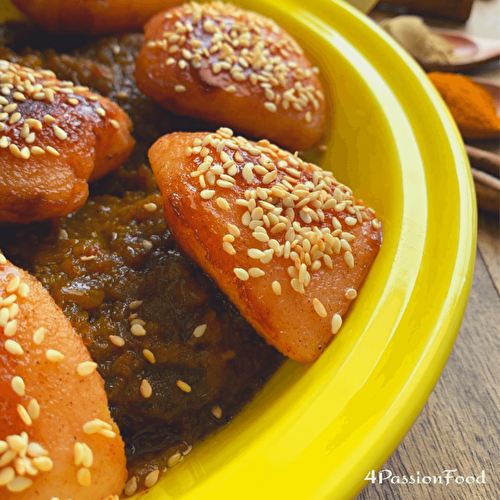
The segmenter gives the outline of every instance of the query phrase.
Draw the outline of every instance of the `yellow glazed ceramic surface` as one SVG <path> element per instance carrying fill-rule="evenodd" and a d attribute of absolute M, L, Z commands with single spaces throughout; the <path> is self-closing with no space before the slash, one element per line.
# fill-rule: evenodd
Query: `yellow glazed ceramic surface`
<path fill-rule="evenodd" d="M 145 497 L 152 500 L 343 499 L 354 497 L 364 485 L 368 471 L 378 468 L 396 447 L 417 416 L 442 371 L 460 325 L 471 284 L 476 236 L 476 217 L 473 187 L 459 134 L 436 92 L 416 64 L 369 20 L 348 5 L 327 0 L 304 2 L 300 0 L 244 0 L 234 2 L 275 19 L 297 38 L 321 70 L 332 117 L 328 124 L 328 147 L 322 163 L 342 181 L 353 187 L 357 195 L 374 207 L 383 222 L 384 238 L 382 249 L 339 334 L 316 364 L 308 365 L 288 361 L 252 403 L 231 424 L 196 447 L 182 463 L 164 475 L 163 480 Z"/>

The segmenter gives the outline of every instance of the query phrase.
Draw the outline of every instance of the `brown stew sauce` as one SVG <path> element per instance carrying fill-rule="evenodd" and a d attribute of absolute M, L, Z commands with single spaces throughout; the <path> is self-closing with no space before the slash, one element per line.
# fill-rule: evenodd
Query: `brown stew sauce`
<path fill-rule="evenodd" d="M 120 429 L 125 443 L 130 477 L 137 476 L 140 489 L 148 472 L 157 469 L 163 472 L 183 458 L 193 444 L 229 421 L 250 400 L 282 362 L 284 357 L 265 343 L 200 268 L 180 252 L 163 217 L 162 199 L 148 164 L 147 150 L 158 137 L 172 131 L 213 130 L 215 126 L 176 116 L 162 109 L 139 92 L 133 83 L 134 60 L 142 42 L 142 35 L 134 34 L 91 40 L 50 37 L 26 25 L 7 24 L 0 27 L 0 57 L 34 68 L 41 67 L 53 70 L 59 77 L 86 86 L 114 100 L 128 112 L 134 123 L 134 134 L 137 144 L 131 158 L 118 171 L 91 185 L 91 195 L 82 210 L 67 217 L 26 226 L 0 226 L 0 249 L 17 265 L 29 271 L 41 281 L 81 336 L 104 379 L 111 412 Z M 140 389 L 143 378 L 152 386 L 152 396 L 145 398 Z M 139 336 L 130 333 L 133 323 L 143 326 L 147 334 Z M 192 334 L 198 325 L 208 325 L 200 338 Z M 179 380 L 190 386 L 192 392 L 186 392 L 177 385 Z"/>

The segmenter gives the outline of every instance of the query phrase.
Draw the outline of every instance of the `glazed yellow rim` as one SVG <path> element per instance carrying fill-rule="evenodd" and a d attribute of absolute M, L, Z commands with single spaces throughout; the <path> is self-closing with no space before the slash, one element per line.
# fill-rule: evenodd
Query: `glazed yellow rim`
<path fill-rule="evenodd" d="M 471 286 L 476 239 L 476 214 L 474 190 L 462 141 L 448 111 L 422 71 L 410 57 L 368 19 L 347 4 L 326 0 L 305 3 L 300 0 L 244 0 L 233 2 L 274 18 L 296 37 L 321 69 L 332 116 L 323 167 L 333 169 L 338 178 L 349 185 L 376 209 L 384 226 L 384 245 L 339 335 L 317 363 L 308 366 L 287 361 L 252 403 L 222 431 L 200 443 L 182 463 L 171 470 L 147 496 L 153 500 L 180 499 L 274 498 L 345 499 L 355 496 L 365 484 L 366 473 L 381 466 L 402 439 L 424 405 L 443 368 L 459 328 Z"/>
<path fill-rule="evenodd" d="M 473 185 L 461 138 L 444 104 L 418 65 L 371 21 L 344 3 L 322 0 L 305 4 L 299 0 L 264 1 L 256 0 L 235 2 L 275 19 L 297 38 L 321 69 L 334 115 L 323 167 L 333 168 L 337 176 L 374 205 L 384 223 L 384 245 L 339 336 L 316 363 L 306 367 L 288 361 L 258 396 L 226 429 L 202 443 L 177 470 L 171 470 L 150 495 L 156 500 L 176 497 L 184 500 L 232 498 L 348 499 L 359 493 L 368 472 L 381 466 L 403 438 L 428 398 L 446 362 L 461 323 L 472 280 L 476 238 L 476 208 Z M 353 112 L 348 116 L 340 97 L 342 84 L 362 90 L 374 93 L 373 108 L 388 118 L 379 137 L 391 144 L 385 151 L 388 162 L 399 162 L 399 169 L 384 169 L 384 156 L 378 157 L 380 171 L 375 173 L 352 159 L 353 152 L 342 143 L 357 144 L 345 127 L 357 123 Z M 358 81 L 342 81 L 342 73 L 332 66 L 359 68 Z M 370 117 L 370 110 L 360 121 Z"/>

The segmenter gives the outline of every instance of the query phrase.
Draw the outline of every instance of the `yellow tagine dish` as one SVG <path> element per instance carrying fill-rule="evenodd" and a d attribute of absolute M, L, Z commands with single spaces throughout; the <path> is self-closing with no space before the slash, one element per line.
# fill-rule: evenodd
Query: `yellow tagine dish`
<path fill-rule="evenodd" d="M 234 0 L 235 4 L 273 19 L 298 41 L 313 65 L 317 66 L 326 101 L 326 147 L 307 151 L 305 157 L 330 171 L 374 209 L 383 226 L 383 243 L 359 294 L 344 318 L 341 331 L 313 364 L 286 360 L 252 401 L 226 426 L 194 446 L 189 455 L 165 474 L 144 497 L 153 500 L 285 499 L 338 500 L 354 498 L 367 483 L 364 479 L 371 470 L 379 468 L 399 444 L 425 404 L 444 367 L 458 332 L 471 286 L 476 243 L 476 209 L 473 184 L 460 135 L 438 93 L 417 64 L 365 15 L 343 1 L 259 0 Z M 0 22 L 21 16 L 6 0 L 0 0 Z"/>

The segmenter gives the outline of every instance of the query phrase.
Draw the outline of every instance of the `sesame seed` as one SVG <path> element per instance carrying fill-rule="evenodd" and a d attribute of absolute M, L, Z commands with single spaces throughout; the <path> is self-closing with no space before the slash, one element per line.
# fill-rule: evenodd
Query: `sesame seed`
<path fill-rule="evenodd" d="M 229 233 L 235 237 L 239 237 L 241 233 L 238 227 L 232 224 L 228 223 L 227 226 Z"/>
<path fill-rule="evenodd" d="M 12 481 L 7 484 L 7 488 L 10 492 L 17 493 L 21 492 L 29 488 L 33 483 L 34 482 L 30 479 L 25 477 L 20 476 L 16 476 Z"/>
<path fill-rule="evenodd" d="M 1 252 L 0 255 L 0 265 L 5 265 L 7 263 L 7 259 L 5 257 Z"/>
<path fill-rule="evenodd" d="M 46 151 L 47 149 L 47 152 L 56 157 L 60 156 L 60 154 L 56 149 L 51 146 L 47 146 Z"/>
<path fill-rule="evenodd" d="M 344 254 L 344 259 L 349 268 L 354 268 L 354 259 L 353 255 L 350 251 L 346 251 Z"/>
<path fill-rule="evenodd" d="M 17 453 L 17 452 L 11 449 L 12 450 L 7 450 L 0 458 L 0 467 L 2 467 L 6 465 L 12 461 L 15 457 Z"/>
<path fill-rule="evenodd" d="M 14 355 L 23 355 L 24 351 L 19 343 L 13 340 L 9 339 L 7 340 L 6 340 L 4 345 L 6 350 L 11 354 Z"/>
<path fill-rule="evenodd" d="M 13 337 L 16 333 L 18 328 L 18 324 L 17 320 L 12 320 L 8 322 L 4 328 L 4 333 L 6 337 Z M 18 308 L 17 304 L 13 304 L 12 307 L 16 306 Z"/>
<path fill-rule="evenodd" d="M 180 461 L 181 457 L 181 453 L 178 452 L 176 453 L 170 457 L 169 458 L 167 462 L 168 467 L 173 467 Z"/>
<path fill-rule="evenodd" d="M 101 433 L 101 431 L 106 430 L 107 430 L 111 431 L 112 427 L 110 424 L 101 420 L 97 418 L 87 422 L 83 425 L 83 429 L 84 433 L 89 434 Z"/>
<path fill-rule="evenodd" d="M 19 276 L 15 276 L 15 277 L 11 279 L 6 288 L 6 292 L 10 294 L 16 292 L 21 282 L 21 280 Z"/>
<path fill-rule="evenodd" d="M 313 301 L 313 306 L 315 311 L 319 316 L 323 318 L 327 316 L 327 313 L 325 308 L 321 301 L 316 298 L 314 298 Z"/>
<path fill-rule="evenodd" d="M 214 190 L 210 190 L 206 189 L 201 191 L 200 195 L 202 199 L 207 200 L 211 199 L 215 194 L 215 192 Z"/>
<path fill-rule="evenodd" d="M 260 259 L 266 256 L 265 255 L 261 250 L 250 248 L 249 250 L 248 248 L 247 254 L 250 258 L 255 259 Z"/>
<path fill-rule="evenodd" d="M 20 404 L 18 404 L 17 407 L 17 411 L 19 415 L 22 420 L 27 426 L 31 426 L 32 424 L 32 420 L 26 409 Z"/>
<path fill-rule="evenodd" d="M 13 468 L 11 467 L 6 467 L 0 471 L 0 486 L 4 486 L 8 484 L 13 480 L 15 476 L 15 472 Z"/>
<path fill-rule="evenodd" d="M 249 279 L 249 275 L 247 271 L 241 268 L 234 268 L 233 271 L 237 277 L 238 278 L 243 281 L 247 281 Z"/>
<path fill-rule="evenodd" d="M 10 295 L 4 299 L 2 301 L 0 305 L 3 306 L 9 306 L 15 302 L 17 301 L 17 296 L 13 294 L 11 295 Z"/>
<path fill-rule="evenodd" d="M 12 125 L 16 123 L 21 119 L 21 114 L 18 112 L 16 112 L 12 114 L 8 123 Z"/>
<path fill-rule="evenodd" d="M 282 295 L 281 294 L 281 286 L 279 282 L 277 281 L 273 281 L 272 285 L 272 289 L 274 293 L 278 296 Z"/>
<path fill-rule="evenodd" d="M 349 226 L 355 226 L 357 223 L 358 222 L 356 218 L 352 217 L 346 217 L 345 219 L 345 223 Z"/>
<path fill-rule="evenodd" d="M 31 148 L 31 153 L 36 156 L 42 155 L 45 154 L 45 151 L 41 148 L 37 146 L 35 146 Z"/>
<path fill-rule="evenodd" d="M 151 385 L 147 379 L 143 379 L 141 383 L 140 389 L 141 395 L 145 398 L 150 398 L 153 392 Z"/>
<path fill-rule="evenodd" d="M 62 140 L 66 140 L 67 138 L 67 133 L 57 125 L 54 125 L 53 128 L 55 134 L 58 139 Z"/>
<path fill-rule="evenodd" d="M 16 157 L 22 159 L 21 152 L 18 146 L 14 144 L 10 144 L 9 147 L 9 151 Z"/>
<path fill-rule="evenodd" d="M 216 202 L 219 207 L 220 208 L 227 211 L 228 210 L 230 209 L 230 205 L 229 204 L 225 198 L 218 197 L 216 200 Z"/>
<path fill-rule="evenodd" d="M 203 336 L 207 328 L 207 324 L 201 324 L 194 329 L 193 334 L 194 337 L 199 338 Z"/>
<path fill-rule="evenodd" d="M 134 324 L 131 328 L 131 333 L 135 336 L 144 336 L 146 335 L 146 331 L 144 327 L 142 325 L 138 324 Z"/>
<path fill-rule="evenodd" d="M 77 480 L 80 485 L 85 486 L 90 486 L 91 484 L 91 474 L 88 468 L 82 467 L 77 472 Z"/>
<path fill-rule="evenodd" d="M 157 483 L 159 476 L 160 471 L 158 469 L 153 471 L 152 471 L 146 476 L 144 484 L 145 484 L 146 488 L 150 488 L 154 486 Z"/>
<path fill-rule="evenodd" d="M 48 452 L 38 443 L 34 442 L 30 442 L 27 447 L 27 454 L 32 457 L 36 458 L 37 457 L 44 456 L 48 455 Z"/>
<path fill-rule="evenodd" d="M 25 160 L 30 158 L 31 153 L 29 148 L 27 147 L 23 147 L 20 151 L 20 157 Z"/>
<path fill-rule="evenodd" d="M 143 303 L 143 301 L 141 300 L 135 300 L 131 302 L 130 303 L 128 307 L 132 310 L 139 308 Z"/>
<path fill-rule="evenodd" d="M 181 381 L 182 380 L 177 380 L 176 384 L 183 392 L 190 393 L 192 390 L 191 386 L 185 382 Z"/>
<path fill-rule="evenodd" d="M 113 343 L 115 345 L 120 347 L 124 345 L 125 343 L 124 339 L 123 339 L 120 337 L 115 335 L 111 335 L 108 337 L 112 344 Z"/>
<path fill-rule="evenodd" d="M 70 98 L 69 100 L 68 98 L 68 103 L 74 106 L 79 104 L 79 103 L 78 99 L 74 98 Z"/>
<path fill-rule="evenodd" d="M 229 254 L 230 255 L 235 255 L 236 253 L 236 251 L 231 243 L 227 241 L 223 241 L 223 250 Z"/>
<path fill-rule="evenodd" d="M 338 314 L 334 314 L 332 317 L 331 326 L 331 330 L 332 334 L 337 334 L 340 329 L 342 325 L 342 317 Z"/>
<path fill-rule="evenodd" d="M 116 437 L 116 433 L 113 431 L 108 430 L 104 429 L 99 430 L 99 434 L 105 437 L 112 439 Z"/>
<path fill-rule="evenodd" d="M 7 324 L 9 320 L 10 314 L 10 310 L 6 307 L 0 309 L 0 327 L 4 328 Z"/>
<path fill-rule="evenodd" d="M 184 92 L 187 90 L 185 86 L 179 84 L 174 87 L 175 92 L 179 93 Z"/>
<path fill-rule="evenodd" d="M 114 119 L 111 119 L 110 122 L 113 128 L 118 129 L 120 128 L 120 125 L 118 121 Z"/>
<path fill-rule="evenodd" d="M 136 492 L 137 488 L 137 478 L 134 476 L 127 482 L 124 489 L 124 493 L 128 496 L 132 495 Z"/>
<path fill-rule="evenodd" d="M 55 122 L 56 120 L 52 115 L 48 114 L 47 114 L 42 117 L 43 121 L 49 124 L 51 124 Z"/>
<path fill-rule="evenodd" d="M 276 112 L 277 110 L 277 106 L 273 103 L 269 102 L 266 102 L 265 104 L 264 102 L 264 106 L 268 111 L 272 112 Z"/>
<path fill-rule="evenodd" d="M 255 278 L 261 277 L 265 275 L 265 271 L 259 268 L 250 268 L 248 271 L 249 276 Z"/>
<path fill-rule="evenodd" d="M 87 361 L 79 364 L 77 368 L 77 372 L 80 376 L 84 377 L 88 376 L 93 373 L 96 369 L 97 367 L 97 363 L 91 361 Z"/>
<path fill-rule="evenodd" d="M 49 472 L 53 467 L 53 461 L 48 457 L 37 457 L 32 460 L 34 466 L 38 469 L 43 472 Z"/>
<path fill-rule="evenodd" d="M 40 413 L 40 407 L 38 401 L 34 398 L 33 397 L 27 407 L 28 413 L 32 419 L 32 420 L 36 420 L 39 417 Z"/>
<path fill-rule="evenodd" d="M 33 337 L 33 341 L 36 345 L 40 345 L 43 342 L 45 335 L 47 331 L 45 328 L 41 327 L 34 332 Z"/>
<path fill-rule="evenodd" d="M 145 210 L 152 213 L 156 211 L 158 207 L 157 206 L 155 203 L 149 202 L 151 203 L 146 203 L 144 206 Z"/>
<path fill-rule="evenodd" d="M 144 356 L 151 364 L 155 364 L 156 361 L 155 358 L 154 354 L 149 349 L 145 349 L 142 351 Z"/>
<path fill-rule="evenodd" d="M 99 107 L 95 108 L 96 113 L 101 117 L 105 117 L 106 116 L 106 112 L 102 107 Z"/>
<path fill-rule="evenodd" d="M 378 220 L 376 219 L 372 219 L 371 224 L 373 228 L 373 229 L 377 230 L 380 229 L 380 224 Z"/>
<path fill-rule="evenodd" d="M 25 385 L 24 380 L 20 377 L 15 375 L 12 379 L 11 384 L 12 388 L 16 394 L 20 396 L 24 396 L 25 394 Z"/>
<path fill-rule="evenodd" d="M 357 296 L 357 292 L 355 289 L 351 288 L 350 288 L 346 290 L 345 296 L 348 300 L 352 300 L 356 298 Z"/>
<path fill-rule="evenodd" d="M 222 416 L 222 410 L 220 406 L 218 405 L 216 405 L 212 407 L 211 412 L 215 418 L 220 419 Z"/>
<path fill-rule="evenodd" d="M 65 357 L 63 354 L 56 350 L 52 349 L 48 349 L 45 354 L 47 360 L 51 362 L 59 362 L 63 361 Z"/>
<path fill-rule="evenodd" d="M 24 449 L 26 445 L 25 441 L 22 436 L 18 435 L 11 435 L 6 437 L 6 440 L 9 447 L 13 450 L 18 452 L 24 450 Z"/>
<path fill-rule="evenodd" d="M 76 442 L 74 446 L 74 464 L 77 466 L 81 465 L 83 461 L 85 455 L 85 451 L 82 443 L 78 442 Z"/>

